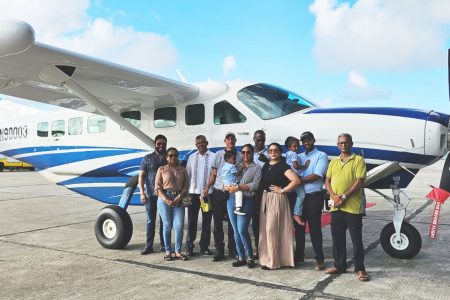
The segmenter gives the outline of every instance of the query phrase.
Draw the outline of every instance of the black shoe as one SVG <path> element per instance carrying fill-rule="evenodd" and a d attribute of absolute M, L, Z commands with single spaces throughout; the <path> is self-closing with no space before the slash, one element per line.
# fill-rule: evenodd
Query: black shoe
<path fill-rule="evenodd" d="M 261 264 L 261 269 L 264 270 L 270 270 L 270 268 L 266 266 L 262 265 Z"/>
<path fill-rule="evenodd" d="M 238 259 L 238 258 L 237 254 L 235 250 L 229 250 L 229 256 L 230 258 L 234 258 Z"/>
<path fill-rule="evenodd" d="M 247 261 L 244 259 L 240 260 L 242 259 L 239 259 L 234 262 L 232 264 L 233 267 L 238 267 L 243 266 L 247 264 Z"/>
<path fill-rule="evenodd" d="M 250 268 L 254 268 L 256 264 L 255 263 L 254 259 L 247 259 L 247 267 Z"/>
<path fill-rule="evenodd" d="M 213 256 L 212 260 L 213 262 L 217 262 L 223 260 L 224 258 L 224 254 L 222 253 L 217 253 Z"/>
<path fill-rule="evenodd" d="M 153 247 L 148 245 L 144 247 L 141 251 L 141 255 L 146 255 L 154 252 Z"/>
<path fill-rule="evenodd" d="M 296 266 L 300 265 L 304 263 L 304 259 L 302 258 L 296 258 L 295 256 L 294 261 L 295 266 Z"/>
<path fill-rule="evenodd" d="M 212 255 L 212 252 L 208 249 L 204 249 L 206 250 L 200 250 L 200 253 L 203 255 L 207 256 Z"/>
<path fill-rule="evenodd" d="M 193 249 L 187 249 L 186 254 L 186 256 L 190 257 L 194 256 L 194 253 Z"/>

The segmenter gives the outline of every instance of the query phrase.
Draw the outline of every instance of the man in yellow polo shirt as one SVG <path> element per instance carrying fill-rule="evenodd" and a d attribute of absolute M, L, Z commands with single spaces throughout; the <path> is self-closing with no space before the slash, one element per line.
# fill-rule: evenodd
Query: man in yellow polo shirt
<path fill-rule="evenodd" d="M 324 273 L 331 274 L 345 273 L 347 267 L 346 244 L 346 230 L 349 229 L 353 246 L 355 272 L 357 272 L 359 281 L 366 281 L 369 279 L 366 273 L 364 263 L 364 250 L 362 240 L 362 213 L 361 209 L 362 197 L 362 187 L 366 174 L 366 166 L 364 160 L 361 156 L 352 153 L 352 148 L 353 144 L 351 134 L 343 133 L 338 136 L 338 141 L 337 146 L 341 152 L 340 156 L 331 160 L 327 171 L 325 183 L 327 190 L 333 201 L 331 216 L 331 229 L 333 244 L 334 267 L 326 269 Z"/>

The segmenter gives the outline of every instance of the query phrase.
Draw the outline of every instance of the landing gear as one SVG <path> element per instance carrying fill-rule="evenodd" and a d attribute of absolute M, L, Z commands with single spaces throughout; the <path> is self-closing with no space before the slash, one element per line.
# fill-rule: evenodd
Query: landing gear
<path fill-rule="evenodd" d="M 394 223 L 392 222 L 384 227 L 381 233 L 380 238 L 381 243 L 382 247 L 386 253 L 388 253 L 391 257 L 403 259 L 410 259 L 417 255 L 421 249 L 422 241 L 420 234 L 415 227 L 410 224 L 406 222 L 402 223 L 400 234 L 400 237 L 398 238 L 394 227 Z"/>
<path fill-rule="evenodd" d="M 418 254 L 422 245 L 422 240 L 420 234 L 415 227 L 404 221 L 406 213 L 406 208 L 411 199 L 404 191 L 399 188 L 400 177 L 393 177 L 394 184 L 391 185 L 393 196 L 392 198 L 382 193 L 375 189 L 370 189 L 380 195 L 385 199 L 392 203 L 394 208 L 394 214 L 393 221 L 384 227 L 380 235 L 380 239 L 382 247 L 386 253 L 395 258 L 410 259 Z M 409 201 L 405 204 L 401 202 L 400 194 L 403 194 Z"/>
<path fill-rule="evenodd" d="M 122 249 L 128 244 L 132 236 L 133 228 L 132 220 L 126 210 L 130 202 L 138 183 L 138 176 L 130 177 L 124 188 L 121 198 L 118 205 L 109 205 L 104 208 L 98 213 L 94 228 L 96 237 L 99 243 L 104 247 L 110 249 Z"/>
<path fill-rule="evenodd" d="M 95 234 L 98 241 L 103 247 L 110 249 L 120 249 L 126 246 L 129 242 L 131 238 L 133 230 L 132 220 L 126 210 L 116 205 L 109 205 L 104 208 L 98 213 L 96 222 L 95 223 Z"/>

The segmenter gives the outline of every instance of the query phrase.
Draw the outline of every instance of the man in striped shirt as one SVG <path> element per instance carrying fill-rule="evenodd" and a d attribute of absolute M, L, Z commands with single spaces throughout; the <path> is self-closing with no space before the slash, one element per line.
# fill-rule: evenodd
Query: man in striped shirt
<path fill-rule="evenodd" d="M 194 242 L 196 238 L 198 217 L 200 206 L 200 197 L 202 194 L 204 198 L 209 198 L 209 196 L 212 192 L 212 188 L 207 188 L 208 181 L 211 173 L 212 164 L 215 158 L 215 154 L 207 149 L 208 141 L 204 135 L 198 135 L 195 139 L 195 146 L 199 150 L 190 155 L 186 167 L 190 180 L 189 194 L 192 198 L 192 204 L 188 208 L 188 224 L 186 240 L 187 250 L 187 256 L 193 256 Z M 210 243 L 211 233 L 211 228 L 212 212 L 202 212 L 202 227 L 201 236 L 199 244 L 201 253 L 205 255 L 210 255 L 211 253 L 208 248 Z"/>

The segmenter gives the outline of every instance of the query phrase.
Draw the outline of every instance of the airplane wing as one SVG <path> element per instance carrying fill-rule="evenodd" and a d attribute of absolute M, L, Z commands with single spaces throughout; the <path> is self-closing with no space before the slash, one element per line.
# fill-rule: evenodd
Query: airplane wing
<path fill-rule="evenodd" d="M 8 95 L 79 110 L 106 115 L 136 135 L 139 135 L 135 130 L 126 125 L 124 119 L 120 117 L 120 112 L 171 105 L 187 101 L 195 97 L 199 92 L 198 87 L 175 81 L 126 67 L 89 57 L 35 42 L 34 37 L 34 32 L 30 25 L 21 21 L 12 20 L 0 23 L 0 93 Z"/>

